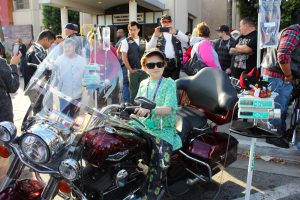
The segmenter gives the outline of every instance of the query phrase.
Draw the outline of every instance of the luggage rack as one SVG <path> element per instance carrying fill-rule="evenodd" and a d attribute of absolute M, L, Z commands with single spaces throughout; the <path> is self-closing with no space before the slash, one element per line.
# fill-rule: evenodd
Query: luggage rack
<path fill-rule="evenodd" d="M 278 138 L 283 136 L 284 132 L 280 131 L 282 130 L 277 130 L 269 129 L 265 123 L 261 123 L 253 121 L 246 120 L 242 119 L 239 119 L 232 121 L 231 125 L 229 129 L 230 132 L 236 134 L 248 137 L 257 138 Z"/>

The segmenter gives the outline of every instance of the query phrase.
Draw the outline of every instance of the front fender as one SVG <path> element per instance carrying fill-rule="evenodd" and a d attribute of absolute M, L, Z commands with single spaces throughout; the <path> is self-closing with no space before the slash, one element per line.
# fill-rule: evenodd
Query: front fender
<path fill-rule="evenodd" d="M 25 180 L 18 181 L 13 185 L 6 188 L 2 191 L 0 193 L 0 200 L 37 200 L 40 196 L 43 190 L 43 186 L 39 181 L 35 180 L 27 179 L 23 179 Z"/>

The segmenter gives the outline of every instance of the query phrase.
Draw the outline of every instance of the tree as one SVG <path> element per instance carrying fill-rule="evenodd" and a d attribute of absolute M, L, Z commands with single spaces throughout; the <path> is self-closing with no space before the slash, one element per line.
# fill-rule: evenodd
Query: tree
<path fill-rule="evenodd" d="M 48 29 L 53 31 L 54 33 L 59 34 L 61 33 L 61 24 L 60 9 L 58 8 L 53 7 L 45 5 L 43 7 L 43 21 L 44 27 Z"/>
<path fill-rule="evenodd" d="M 282 0 L 281 5 L 281 28 L 283 28 L 296 23 L 300 23 L 300 1 L 298 0 Z M 258 8 L 259 0 L 237 0 L 239 13 L 242 19 L 243 18 L 248 16 L 251 17 L 257 21 L 258 13 Z"/>
<path fill-rule="evenodd" d="M 55 33 L 57 34 L 61 34 L 62 30 L 61 29 L 61 20 L 60 9 L 58 8 L 45 5 L 43 7 L 43 21 L 44 27 L 51 30 Z M 68 18 L 70 23 L 73 23 L 78 24 L 79 20 L 79 12 L 70 10 L 68 10 Z"/>

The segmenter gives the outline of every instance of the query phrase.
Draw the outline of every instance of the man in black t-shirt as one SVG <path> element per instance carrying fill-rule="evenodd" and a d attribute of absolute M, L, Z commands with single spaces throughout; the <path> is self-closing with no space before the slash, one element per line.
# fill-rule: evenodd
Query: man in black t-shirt
<path fill-rule="evenodd" d="M 230 49 L 229 54 L 233 56 L 231 64 L 231 75 L 236 78 L 239 79 L 240 76 L 243 71 L 250 72 L 255 66 L 256 68 L 257 46 L 257 33 L 254 22 L 251 18 L 247 17 L 240 21 L 240 28 L 241 36 L 237 39 L 237 43 L 235 47 Z"/>

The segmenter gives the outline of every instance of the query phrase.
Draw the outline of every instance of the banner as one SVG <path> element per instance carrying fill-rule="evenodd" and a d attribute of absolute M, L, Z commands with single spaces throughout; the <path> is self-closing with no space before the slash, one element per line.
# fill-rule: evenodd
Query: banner
<path fill-rule="evenodd" d="M 281 0 L 261 0 L 260 3 L 259 7 L 259 11 L 261 15 L 261 20 L 257 23 L 260 23 L 260 28 L 259 32 L 260 36 L 260 48 L 263 49 L 261 48 L 277 47 L 278 43 L 278 35 L 280 24 L 281 12 L 280 10 Z"/>

